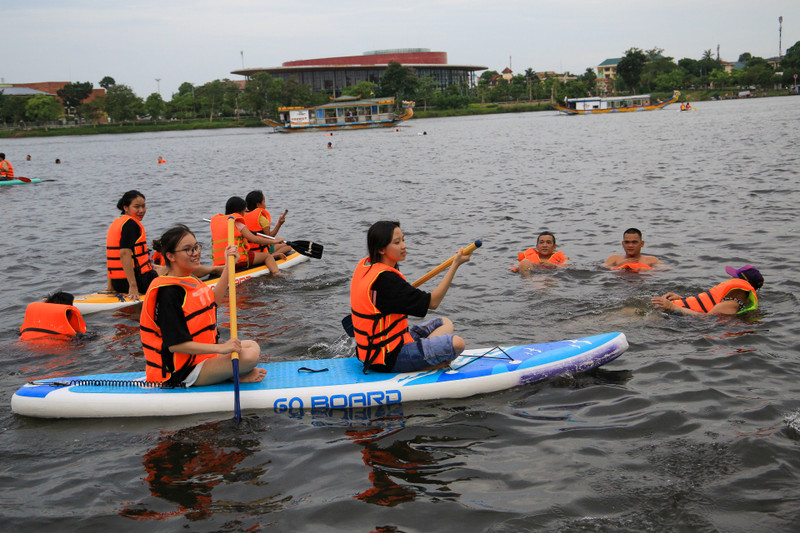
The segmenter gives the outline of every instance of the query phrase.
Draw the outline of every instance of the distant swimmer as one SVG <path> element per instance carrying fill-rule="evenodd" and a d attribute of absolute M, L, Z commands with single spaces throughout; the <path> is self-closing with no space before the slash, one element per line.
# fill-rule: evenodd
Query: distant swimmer
<path fill-rule="evenodd" d="M 27 154 L 29 155 L 26 155 L 26 161 L 31 161 L 31 155 Z"/>
<path fill-rule="evenodd" d="M 166 161 L 160 156 L 159 155 L 157 162 L 159 164 L 166 163 Z"/>
<path fill-rule="evenodd" d="M 616 254 L 612 255 L 605 261 L 604 265 L 614 270 L 620 270 L 625 269 L 634 272 L 638 272 L 642 270 L 648 270 L 661 262 L 656 257 L 652 256 L 642 255 L 641 250 L 645 243 L 640 230 L 636 228 L 630 228 L 624 231 L 622 244 L 625 254 Z"/>
<path fill-rule="evenodd" d="M 332 143 L 330 142 L 327 143 L 327 148 L 330 149 L 332 148 Z"/>
<path fill-rule="evenodd" d="M 529 248 L 523 252 L 518 253 L 518 264 L 510 269 L 525 274 L 536 268 L 553 269 L 565 264 L 569 258 L 561 251 L 557 251 L 556 238 L 550 231 L 544 231 L 538 235 L 535 248 Z"/>
<path fill-rule="evenodd" d="M 724 268 L 731 278 L 695 296 L 684 298 L 672 292 L 667 293 L 663 296 L 652 297 L 651 301 L 654 307 L 688 315 L 705 315 L 709 314 L 726 315 L 740 314 L 757 309 L 758 305 L 757 291 L 763 286 L 764 278 L 758 270 L 750 264 L 738 269 L 728 266 Z"/>
<path fill-rule="evenodd" d="M 57 158 L 55 161 L 55 164 L 61 164 L 61 160 Z"/>
<path fill-rule="evenodd" d="M 5 154 L 0 152 L 0 177 L 7 179 L 14 179 L 14 172 L 13 167 L 9 161 L 5 159 Z"/>

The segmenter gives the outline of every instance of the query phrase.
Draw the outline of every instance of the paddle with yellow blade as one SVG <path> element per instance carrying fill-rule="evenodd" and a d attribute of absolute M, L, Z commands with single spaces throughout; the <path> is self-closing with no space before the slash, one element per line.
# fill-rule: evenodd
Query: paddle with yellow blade
<path fill-rule="evenodd" d="M 236 303 L 235 260 L 234 255 L 228 255 L 226 259 L 227 263 L 229 292 L 230 322 L 230 332 L 231 338 L 238 338 L 237 326 Z M 231 357 L 234 387 L 234 415 L 237 425 L 241 420 L 240 394 L 239 371 L 239 356 L 238 352 L 232 352 Z M 234 233 L 234 217 L 228 217 L 227 235 L 228 246 L 235 246 Z"/>
<path fill-rule="evenodd" d="M 454 255 L 418 279 L 414 281 L 411 285 L 415 287 L 418 287 L 446 269 L 452 264 L 456 257 L 456 255 Z M 354 332 L 352 319 L 352 315 L 349 314 L 342 319 L 342 326 L 349 337 L 354 337 Z M 469 255 L 482 245 L 482 240 L 477 240 L 462 250 L 462 255 Z"/>

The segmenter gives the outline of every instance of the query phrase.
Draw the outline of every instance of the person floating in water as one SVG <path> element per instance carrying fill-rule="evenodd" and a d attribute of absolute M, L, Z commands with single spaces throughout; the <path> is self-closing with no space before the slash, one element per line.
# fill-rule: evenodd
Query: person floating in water
<path fill-rule="evenodd" d="M 568 259 L 562 251 L 557 251 L 556 238 L 550 231 L 544 231 L 538 235 L 535 248 L 529 248 L 523 252 L 518 253 L 518 262 L 516 266 L 510 269 L 525 275 L 535 268 L 554 269 L 561 265 L 565 264 Z"/>
<path fill-rule="evenodd" d="M 740 314 L 757 309 L 758 305 L 757 291 L 763 286 L 764 279 L 760 272 L 752 265 L 746 265 L 738 269 L 728 266 L 724 268 L 731 278 L 700 294 L 686 298 L 671 292 L 651 299 L 654 307 L 688 315 L 705 315 L 709 314 L 726 315 Z"/>
<path fill-rule="evenodd" d="M 30 303 L 26 309 L 24 320 L 20 330 L 20 339 L 25 340 L 60 339 L 68 339 L 86 333 L 86 326 L 79 310 L 73 305 L 74 297 L 69 293 L 59 291 L 49 295 L 42 301 Z"/>
<path fill-rule="evenodd" d="M 642 232 L 636 228 L 630 228 L 624 231 L 622 243 L 625 254 L 616 254 L 609 256 L 604 265 L 614 270 L 618 270 L 625 269 L 634 272 L 651 269 L 660 262 L 656 257 L 652 256 L 642 255 L 641 251 L 645 243 L 642 237 Z"/>

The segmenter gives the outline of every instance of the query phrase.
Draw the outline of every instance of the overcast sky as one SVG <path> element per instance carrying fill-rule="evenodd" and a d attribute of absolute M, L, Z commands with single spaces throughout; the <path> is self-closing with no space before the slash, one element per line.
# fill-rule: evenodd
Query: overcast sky
<path fill-rule="evenodd" d="M 779 16 L 783 16 L 782 52 L 800 40 L 800 0 L 665 0 L 659 3 L 648 0 L 324 0 L 122 0 L 0 0 L 2 54 L 0 77 L 5 84 L 47 81 L 99 82 L 107 74 L 144 98 L 158 89 L 167 101 L 183 81 L 198 85 L 217 79 L 244 79 L 230 72 L 244 67 L 275 67 L 288 60 L 354 55 L 373 50 L 397 48 L 423 48 L 447 52 L 450 64 L 482 65 L 498 72 L 510 64 L 515 73 L 530 67 L 537 71 L 568 71 L 578 74 L 610 57 L 621 57 L 628 48 L 664 48 L 664 54 L 678 60 L 685 57 L 699 59 L 705 50 L 719 51 L 722 60 L 735 61 L 743 51 L 766 58 L 779 55 Z"/>

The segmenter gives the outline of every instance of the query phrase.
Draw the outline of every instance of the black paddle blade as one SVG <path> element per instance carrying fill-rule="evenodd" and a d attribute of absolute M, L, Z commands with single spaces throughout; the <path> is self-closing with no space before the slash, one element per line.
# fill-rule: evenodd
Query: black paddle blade
<path fill-rule="evenodd" d="M 293 248 L 296 251 L 301 254 L 312 258 L 319 259 L 322 257 L 324 247 L 320 244 L 309 241 L 302 241 L 286 241 L 286 244 Z"/>
<path fill-rule="evenodd" d="M 354 328 L 352 320 L 352 315 L 349 314 L 342 319 L 342 326 L 346 333 L 350 337 L 354 337 Z"/>

